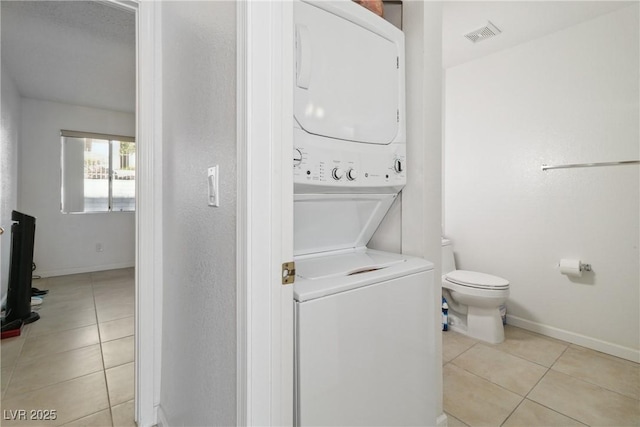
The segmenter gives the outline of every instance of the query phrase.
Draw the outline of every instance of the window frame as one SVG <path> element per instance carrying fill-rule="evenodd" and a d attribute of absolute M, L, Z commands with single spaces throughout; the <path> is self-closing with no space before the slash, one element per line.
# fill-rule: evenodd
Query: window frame
<path fill-rule="evenodd" d="M 134 194 L 134 208 L 130 210 L 113 210 L 113 181 L 114 177 L 113 162 L 113 141 L 126 142 L 136 144 L 135 137 L 122 135 L 108 134 L 92 132 L 78 131 L 62 129 L 60 132 L 61 150 L 60 174 L 61 178 L 60 187 L 60 212 L 64 214 L 93 214 L 118 213 L 135 213 L 137 207 L 135 202 L 138 196 Z M 85 211 L 75 211 L 65 210 L 65 176 L 64 172 L 65 162 L 65 138 L 90 139 L 96 139 L 108 141 L 108 185 L 107 210 Z"/>

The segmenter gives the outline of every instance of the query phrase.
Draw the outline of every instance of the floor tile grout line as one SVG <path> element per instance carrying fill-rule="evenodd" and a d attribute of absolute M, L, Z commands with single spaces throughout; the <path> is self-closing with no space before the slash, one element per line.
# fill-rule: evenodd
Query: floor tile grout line
<path fill-rule="evenodd" d="M 73 351 L 89 348 L 88 347 L 94 346 L 100 344 L 97 342 L 91 344 L 69 349 L 63 351 L 47 353 L 44 353 L 40 356 L 44 358 L 59 355 Z M 26 364 L 32 363 L 38 359 L 38 357 L 32 359 L 28 359 L 24 362 L 22 366 Z M 16 368 L 18 365 L 18 363 L 16 363 Z"/>
<path fill-rule="evenodd" d="M 6 399 L 6 393 L 11 383 L 15 369 L 16 366 L 14 365 L 11 369 L 9 375 L 9 379 L 6 385 L 2 391 L 1 395 L 2 397 L 2 401 L 5 401 Z"/>
<path fill-rule="evenodd" d="M 553 370 L 553 372 L 560 374 L 565 375 L 571 378 L 585 383 L 599 388 L 605 391 L 616 394 L 622 397 L 636 401 L 640 403 L 640 399 L 625 394 L 615 390 L 613 390 L 601 384 L 596 383 L 584 378 L 569 374 L 555 369 L 549 368 L 549 370 Z"/>
<path fill-rule="evenodd" d="M 556 369 L 559 363 L 573 345 L 569 342 L 558 340 L 556 341 L 565 347 L 552 362 L 549 366 L 546 366 L 516 354 L 506 351 L 495 346 L 490 347 L 520 359 L 540 366 L 544 368 L 544 372 L 533 386 L 531 386 L 525 396 L 521 396 L 521 400 L 506 418 L 502 421 L 501 425 L 504 425 L 523 404 L 527 399 L 533 404 L 538 405 L 556 414 L 560 415 L 576 422 L 582 425 L 588 425 L 587 423 L 553 408 L 547 406 L 530 398 L 531 394 L 542 381 L 548 376 L 550 371 L 562 374 L 579 381 L 595 386 L 602 390 L 611 392 L 625 398 L 640 402 L 640 400 L 633 397 L 592 382 L 577 376 L 562 372 Z M 451 363 L 457 368 L 489 383 L 495 385 L 512 393 L 515 393 L 499 385 L 456 364 L 456 360 L 474 347 L 479 343 L 475 343 L 446 362 L 443 363 L 443 367 Z M 607 361 L 608 358 L 599 355 L 595 355 Z M 481 344 L 489 345 L 482 342 L 478 342 Z M 452 413 L 451 416 L 456 417 Z"/>
<path fill-rule="evenodd" d="M 67 421 L 66 423 L 57 427 L 63 427 L 68 425 L 68 424 L 76 422 L 85 418 L 87 418 L 95 415 L 101 412 L 108 410 L 110 411 L 110 408 L 105 408 L 92 413 L 87 415 L 83 415 L 82 417 Z"/>
<path fill-rule="evenodd" d="M 78 350 L 84 348 L 90 347 L 94 345 L 99 344 L 99 340 L 98 342 L 67 349 L 62 351 L 56 351 L 44 353 L 41 353 L 40 356 L 50 356 L 65 353 L 71 351 Z M 85 328 L 94 325 L 89 325 L 83 327 L 71 329 L 67 331 L 62 331 L 65 332 L 71 331 L 77 329 Z M 21 352 L 17 362 L 16 363 L 16 367 L 19 363 L 19 359 L 23 357 L 22 350 L 21 348 Z M 27 363 L 37 359 L 37 357 L 25 360 Z M 35 339 L 42 337 L 39 335 L 31 338 Z M 41 336 L 47 335 L 46 333 Z"/>
<path fill-rule="evenodd" d="M 67 329 L 61 330 L 57 332 L 49 331 L 35 335 L 36 336 L 29 335 L 29 339 L 34 338 L 38 338 L 44 336 L 49 336 L 53 334 L 65 333 L 79 329 L 84 328 L 86 328 L 95 325 L 97 326 L 97 323 L 91 323 L 91 324 L 79 326 Z"/>
<path fill-rule="evenodd" d="M 544 368 L 548 369 L 562 356 L 569 346 L 570 343 L 566 342 L 561 343 L 566 347 L 559 356 L 552 362 L 550 366 L 547 366 L 537 361 L 529 359 L 522 355 L 518 354 L 512 352 L 498 347 L 502 343 L 496 344 L 487 344 L 488 347 L 492 348 L 501 352 L 531 363 L 535 364 Z M 538 338 L 537 334 L 530 334 L 535 337 Z M 505 341 L 507 339 L 505 336 Z"/>
<path fill-rule="evenodd" d="M 106 364 L 104 359 L 104 355 L 102 339 L 98 321 L 97 305 L 96 305 L 94 288 L 92 275 L 91 278 L 91 287 L 95 312 L 97 328 L 98 330 L 98 339 L 100 347 L 100 351 L 102 362 L 103 369 L 103 373 L 106 389 L 106 394 L 108 406 L 109 413 L 111 421 L 111 426 L 113 427 L 113 414 L 110 395 L 109 390 L 109 384 L 106 372 Z"/>
<path fill-rule="evenodd" d="M 517 410 L 525 401 L 527 397 L 523 397 L 520 401 L 515 407 L 506 417 L 500 424 L 500 426 L 503 426 Z"/>
<path fill-rule="evenodd" d="M 466 368 L 460 366 L 453 363 L 454 366 L 459 369 L 463 370 L 463 371 L 472 375 L 495 386 L 500 388 L 501 389 L 517 396 L 524 399 L 525 397 L 505 387 L 479 375 L 466 369 Z"/>
<path fill-rule="evenodd" d="M 588 426 L 588 424 L 569 415 L 565 413 L 559 411 L 533 399 L 529 399 L 529 395 L 548 374 L 559 359 L 562 357 L 569 347 L 569 344 L 565 349 L 556 359 L 553 364 L 549 367 L 545 373 L 535 385 L 530 390 L 525 397 L 525 399 L 535 403 L 549 410 L 566 417 L 586 426 Z"/>
<path fill-rule="evenodd" d="M 17 368 L 23 352 L 26 341 L 30 331 L 30 328 L 28 328 L 28 325 L 23 325 L 27 330 L 27 332 L 23 338 L 23 341 L 20 347 L 20 349 L 16 357 L 16 359 L 12 364 L 10 377 L 5 389 L 2 392 L 2 400 L 5 400 L 6 391 L 8 391 L 10 385 L 13 379 L 13 375 Z M 21 332 L 22 335 L 22 329 Z"/>
<path fill-rule="evenodd" d="M 546 375 L 551 368 L 537 363 L 510 353 L 497 349 L 496 350 L 517 358 L 523 361 L 527 362 L 543 367 L 546 371 L 534 385 L 530 389 L 525 396 L 520 395 L 520 394 L 501 385 L 489 379 L 470 371 L 465 368 L 454 363 L 457 358 L 461 356 L 468 351 L 477 344 L 484 344 L 481 342 L 477 342 L 468 349 L 464 351 L 454 358 L 446 363 L 453 363 L 453 365 L 471 374 L 503 389 L 519 396 L 526 398 L 531 391 Z M 493 348 L 492 346 L 487 348 Z"/>
<path fill-rule="evenodd" d="M 527 362 L 529 362 L 542 367 L 548 370 L 562 355 L 567 350 L 571 343 L 563 342 L 566 347 L 558 357 L 554 361 L 551 366 L 547 366 L 543 364 L 533 360 L 531 360 L 523 356 L 506 350 L 498 347 L 502 343 L 494 344 L 480 341 L 476 341 L 474 344 L 453 358 L 449 362 L 454 360 L 474 347 L 478 344 L 484 345 L 485 347 L 493 349 Z M 536 334 L 531 334 L 532 336 L 536 336 Z"/>
<path fill-rule="evenodd" d="M 511 390 L 510 390 L 503 386 L 474 373 L 464 368 L 453 363 L 456 368 L 460 369 L 469 374 L 479 379 L 497 387 L 501 389 L 517 396 L 521 399 L 516 408 L 526 399 L 526 398 Z M 500 423 L 500 427 L 509 418 L 515 409 Z M 453 360 L 450 362 L 449 363 L 453 362 Z"/>
<path fill-rule="evenodd" d="M 33 336 L 29 333 L 25 337 L 16 361 L 12 366 L 10 382 L 8 383 L 6 389 L 2 392 L 3 401 L 7 400 L 6 393 L 8 391 L 17 369 L 19 368 L 21 360 L 25 363 L 21 366 L 27 365 L 34 362 L 37 358 L 24 362 L 23 357 L 24 349 L 27 339 L 32 340 L 38 340 L 47 333 Z M 90 372 L 77 376 L 53 383 L 30 389 L 9 397 L 7 399 L 16 399 L 29 394 L 35 392 L 51 387 L 91 375 L 101 372 L 97 369 L 96 371 Z M 49 353 L 45 353 L 45 356 L 59 355 L 73 351 L 78 350 L 96 345 L 95 343 L 88 345 L 57 352 Z M 87 325 L 76 328 L 72 328 L 61 332 L 66 332 L 84 327 L 91 326 L 93 325 Z M 29 327 L 29 332 L 32 332 Z"/>
<path fill-rule="evenodd" d="M 526 398 L 511 390 L 486 378 L 468 370 L 465 368 L 454 363 L 456 359 L 463 355 L 465 353 L 469 351 L 474 347 L 479 344 L 483 344 L 482 342 L 478 341 L 472 345 L 468 348 L 455 357 L 450 360 L 447 364 L 451 363 L 458 368 L 476 377 L 500 388 L 522 398 L 514 410 L 504 419 L 500 425 L 504 424 L 515 410 L 519 407 Z M 495 349 L 497 350 L 515 357 L 519 357 L 506 352 L 499 349 Z M 523 360 L 528 361 L 528 360 L 520 358 Z M 548 370 L 550 368 L 544 367 Z M 488 348 L 493 348 L 492 346 Z"/>
<path fill-rule="evenodd" d="M 535 400 L 527 398 L 526 398 L 522 401 L 527 400 L 541 406 L 557 414 L 559 414 L 563 416 L 579 423 L 585 426 L 589 426 L 589 424 L 574 417 L 559 411 L 539 402 Z"/>
<path fill-rule="evenodd" d="M 576 376 L 553 368 L 566 352 L 570 348 L 572 347 L 573 343 L 567 343 L 569 344 L 563 353 L 557 358 L 549 369 L 554 371 L 554 372 L 562 374 L 594 386 L 598 387 L 602 389 L 636 401 L 640 402 L 640 399 L 636 398 L 630 396 L 615 390 L 613 390 L 601 384 L 596 383 L 588 379 Z M 597 355 L 595 356 L 606 360 L 610 359 Z M 593 351 L 598 351 L 580 347 Z"/>
<path fill-rule="evenodd" d="M 3 402 L 9 399 L 14 399 L 22 397 L 30 393 L 36 392 L 51 387 L 55 386 L 86 377 L 100 373 L 100 370 L 98 370 L 93 372 L 87 373 L 76 377 L 70 378 L 65 379 L 57 382 L 40 387 L 29 390 L 7 398 L 3 395 Z"/>
<path fill-rule="evenodd" d="M 119 336 L 116 338 L 107 339 L 103 341 L 101 340 L 102 343 L 106 343 L 114 341 L 121 339 L 131 337 L 136 335 L 133 333 L 130 334 L 121 336 Z M 116 319 L 119 320 L 128 319 L 129 317 L 133 318 L 135 316 L 130 316 L 120 319 Z M 107 322 L 102 322 L 105 323 Z"/>
<path fill-rule="evenodd" d="M 556 365 L 559 360 L 560 360 L 570 347 L 570 343 L 567 342 L 567 346 L 566 347 L 563 351 L 554 361 L 549 367 L 549 371 L 550 370 L 552 369 L 554 365 Z"/>
<path fill-rule="evenodd" d="M 108 383 L 106 377 L 106 367 L 104 359 L 102 336 L 100 332 L 100 324 L 98 321 L 98 312 L 96 289 L 95 285 L 91 280 L 87 283 L 83 283 L 82 286 L 89 285 L 92 299 L 98 340 L 97 342 L 89 345 L 69 349 L 51 354 L 61 354 L 89 347 L 98 344 L 100 345 L 99 349 L 102 363 L 100 369 L 73 378 L 69 378 L 35 389 L 25 392 L 28 393 L 62 384 L 84 377 L 92 375 L 99 375 L 101 369 L 103 371 L 103 375 L 107 389 L 107 402 L 109 406 L 99 411 L 100 412 L 109 409 L 109 415 L 113 416 L 110 396 L 108 393 Z M 12 375 L 15 375 L 19 360 L 23 357 L 25 349 L 24 345 L 28 337 L 34 341 L 42 339 L 47 334 L 42 334 L 31 337 L 31 330 L 27 328 L 27 333 L 23 334 L 23 341 L 20 345 L 19 349 L 16 353 L 15 363 L 12 363 L 7 371 Z M 87 325 L 75 327 L 61 332 L 68 332 L 85 327 L 92 326 L 93 325 Z M 121 318 L 110 319 L 102 323 L 124 319 L 134 316 L 126 316 Z M 99 285 L 108 285 L 108 280 L 103 280 Z M 20 393 L 21 394 L 11 397 L 12 401 L 14 397 L 19 399 L 24 394 Z M 85 415 L 80 419 L 94 415 L 96 412 Z M 119 339 L 129 337 L 130 335 L 123 336 L 115 339 Z M 2 396 L 4 402 L 5 391 Z M 8 384 L 5 390 L 8 390 Z M 125 404 L 129 402 L 121 402 Z M 122 364 L 116 366 L 122 366 Z"/>
<path fill-rule="evenodd" d="M 518 405 L 514 409 L 505 419 L 501 424 L 501 426 L 504 425 L 515 412 L 526 400 L 531 400 L 532 402 L 539 403 L 527 398 L 532 391 L 533 391 L 544 378 L 551 369 L 551 367 L 545 367 L 545 369 L 546 369 L 544 373 L 529 390 L 522 399 Z M 564 351 L 563 349 L 562 355 L 566 351 L 566 347 Z M 558 413 L 560 413 L 557 411 L 553 411 Z"/>
<path fill-rule="evenodd" d="M 446 364 L 450 363 L 470 350 L 478 344 L 481 342 L 477 341 L 470 346 L 445 363 Z M 444 347 L 444 344 L 443 345 Z"/>
<path fill-rule="evenodd" d="M 447 417 L 452 417 L 457 419 L 460 423 L 464 424 L 464 426 L 468 427 L 472 427 L 471 425 L 463 421 L 456 417 L 452 414 L 448 412 L 443 410 L 443 411 Z"/>
<path fill-rule="evenodd" d="M 548 367 L 506 351 L 497 348 L 497 345 L 488 345 L 480 341 L 478 341 L 446 363 L 445 365 L 450 363 L 468 373 L 476 377 L 522 398 L 516 407 L 515 407 L 500 424 L 502 426 L 521 405 L 526 400 L 533 389 L 538 385 L 551 369 L 553 365 L 566 351 L 569 347 L 568 343 L 563 351 L 556 359 L 552 365 Z M 468 370 L 465 368 L 454 363 L 456 359 L 469 351 L 478 344 L 483 344 L 488 348 L 494 349 L 503 353 L 519 359 L 542 367 L 545 369 L 545 373 L 540 378 L 528 391 L 525 396 L 523 396 L 509 389 L 486 378 Z M 549 408 L 555 412 L 572 419 L 574 418 Z M 532 402 L 539 403 L 530 399 Z"/>
<path fill-rule="evenodd" d="M 571 342 L 570 344 L 560 356 L 555 360 L 553 364 L 549 369 L 555 371 L 553 372 L 559 373 L 595 386 L 607 391 L 611 392 L 630 399 L 640 402 L 640 398 L 636 398 L 620 392 L 616 390 L 613 390 L 606 386 L 599 384 L 588 379 L 567 373 L 557 369 L 552 369 L 569 348 L 571 348 Z M 610 359 L 600 356 L 594 356 L 606 360 Z M 591 350 L 590 348 L 586 350 Z"/>
<path fill-rule="evenodd" d="M 496 348 L 496 350 L 498 350 L 506 354 L 517 358 L 523 361 L 525 361 L 536 365 L 541 367 L 545 369 L 550 369 L 550 366 L 547 366 L 541 363 L 527 358 L 518 354 Z"/>

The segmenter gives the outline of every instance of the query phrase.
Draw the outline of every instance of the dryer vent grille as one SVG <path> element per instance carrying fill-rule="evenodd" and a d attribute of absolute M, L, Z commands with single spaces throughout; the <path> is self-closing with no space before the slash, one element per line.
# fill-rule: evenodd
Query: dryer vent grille
<path fill-rule="evenodd" d="M 497 27 L 490 22 L 488 22 L 486 26 L 479 29 L 471 32 L 463 36 L 471 41 L 471 42 L 476 43 L 495 36 L 500 34 L 501 32 Z"/>

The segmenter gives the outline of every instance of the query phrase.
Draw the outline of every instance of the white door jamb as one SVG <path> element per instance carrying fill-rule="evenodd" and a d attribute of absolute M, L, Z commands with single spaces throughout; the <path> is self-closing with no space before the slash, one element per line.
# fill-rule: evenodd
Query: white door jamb
<path fill-rule="evenodd" d="M 293 149 L 292 133 L 293 87 L 293 6 L 291 2 L 276 2 L 238 1 L 238 80 L 238 254 L 237 258 L 238 296 L 237 310 L 238 340 L 238 401 L 237 425 L 293 425 L 293 291 L 291 285 L 282 286 L 281 263 L 293 260 L 293 183 L 291 154 Z"/>

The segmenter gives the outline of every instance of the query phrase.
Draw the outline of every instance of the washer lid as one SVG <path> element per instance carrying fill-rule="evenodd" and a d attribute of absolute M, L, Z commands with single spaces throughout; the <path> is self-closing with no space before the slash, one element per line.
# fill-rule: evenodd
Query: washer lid
<path fill-rule="evenodd" d="M 364 247 L 369 241 L 398 194 L 314 194 L 310 195 L 296 194 L 294 198 L 294 256 Z"/>
<path fill-rule="evenodd" d="M 295 301 L 304 302 L 392 280 L 402 278 L 433 269 L 433 264 L 423 259 L 399 254 L 390 253 L 363 248 L 353 250 L 336 252 L 319 255 L 307 255 L 295 257 L 296 269 L 296 279 L 293 287 Z M 432 276 L 424 277 L 424 286 L 433 286 Z"/>
<path fill-rule="evenodd" d="M 505 279 L 500 277 L 478 272 L 462 270 L 455 270 L 444 275 L 444 278 L 449 281 L 456 284 L 475 288 L 488 289 L 508 289 L 510 283 Z"/>
<path fill-rule="evenodd" d="M 320 256 L 296 260 L 296 264 L 297 276 L 304 279 L 313 280 L 325 279 L 335 277 L 346 277 L 381 270 L 407 261 L 400 255 L 373 251 L 369 251 L 365 248 L 347 254 L 341 253 L 336 255 Z"/>

